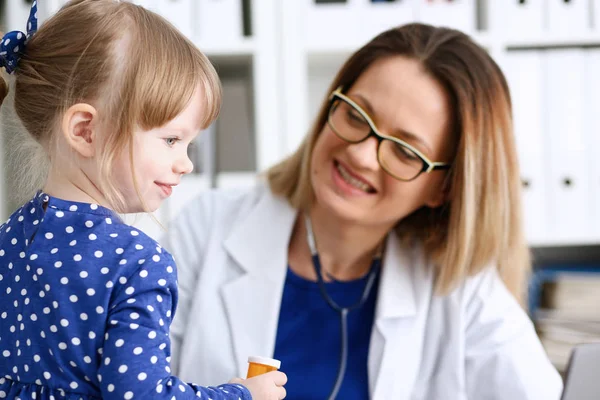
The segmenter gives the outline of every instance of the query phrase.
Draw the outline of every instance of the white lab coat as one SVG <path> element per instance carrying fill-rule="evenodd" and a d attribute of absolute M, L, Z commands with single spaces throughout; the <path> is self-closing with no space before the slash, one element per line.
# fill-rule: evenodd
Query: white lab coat
<path fill-rule="evenodd" d="M 440 297 L 433 294 L 434 278 L 433 269 L 418 247 L 404 248 L 393 234 L 387 243 L 370 346 L 368 365 L 370 396 L 376 400 L 404 399 L 411 400 L 558 400 L 562 389 L 561 378 L 549 361 L 536 335 L 532 323 L 504 286 L 495 269 L 491 268 L 469 279 L 447 296 Z M 287 202 L 272 195 L 263 185 L 251 189 L 206 192 L 190 203 L 170 227 L 164 244 L 174 255 L 178 266 L 179 302 L 171 331 L 174 372 L 187 381 L 205 385 L 221 384 L 235 377 L 246 377 L 248 355 L 273 356 L 280 307 L 287 267 L 288 244 L 297 213 Z"/>

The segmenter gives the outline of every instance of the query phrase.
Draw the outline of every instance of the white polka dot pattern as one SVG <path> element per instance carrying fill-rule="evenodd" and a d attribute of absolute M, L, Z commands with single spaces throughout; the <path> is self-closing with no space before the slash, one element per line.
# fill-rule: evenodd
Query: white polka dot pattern
<path fill-rule="evenodd" d="M 203 387 L 185 383 L 170 375 L 170 341 L 168 333 L 177 298 L 176 271 L 172 257 L 148 236 L 123 223 L 115 213 L 101 206 L 60 200 L 40 193 L 18 210 L 0 228 L 0 395 L 0 399 L 83 400 L 96 399 L 184 399 L 201 398 L 247 400 L 251 398 L 247 389 L 239 385 L 224 385 L 217 387 Z"/>

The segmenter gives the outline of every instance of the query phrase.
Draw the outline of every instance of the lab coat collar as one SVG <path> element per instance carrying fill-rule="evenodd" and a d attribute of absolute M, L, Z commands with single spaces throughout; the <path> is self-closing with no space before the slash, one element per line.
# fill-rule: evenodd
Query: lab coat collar
<path fill-rule="evenodd" d="M 415 279 L 413 275 L 413 271 L 415 267 L 414 250 L 402 243 L 400 241 L 396 233 L 393 230 L 388 236 L 384 258 L 376 314 L 376 320 L 410 316 L 415 315 L 417 311 L 415 295 Z"/>
<path fill-rule="evenodd" d="M 423 312 L 418 312 L 419 308 L 425 307 L 431 292 L 430 285 L 430 273 L 419 246 L 401 242 L 393 231 L 388 238 L 384 260 L 374 328 L 372 334 L 369 357 L 369 382 L 372 399 L 409 398 L 416 378 L 417 371 L 414 366 L 419 365 L 422 352 L 424 322 Z M 395 370 L 396 374 L 384 373 Z"/>
<path fill-rule="evenodd" d="M 221 287 L 221 295 L 226 308 L 233 336 L 233 346 L 239 375 L 245 379 L 248 356 L 256 356 L 273 357 L 281 298 L 287 270 L 288 246 L 297 213 L 284 199 L 274 196 L 267 188 L 259 197 L 255 206 L 251 208 L 246 217 L 239 220 L 224 244 L 227 251 L 243 271 Z"/>
<path fill-rule="evenodd" d="M 231 232 L 225 241 L 225 248 L 244 271 L 251 273 L 259 273 L 265 275 L 271 275 L 274 271 L 285 272 L 287 260 L 287 249 L 297 213 L 285 199 L 273 195 L 268 188 L 264 188 L 254 208 L 250 209 L 247 216 L 237 221 Z M 274 260 L 283 261 L 283 265 L 276 264 Z"/>

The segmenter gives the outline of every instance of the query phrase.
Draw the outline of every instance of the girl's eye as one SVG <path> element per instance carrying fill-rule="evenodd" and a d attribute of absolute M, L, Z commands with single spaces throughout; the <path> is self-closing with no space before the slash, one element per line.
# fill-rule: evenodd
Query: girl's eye
<path fill-rule="evenodd" d="M 174 146 L 178 141 L 178 139 L 173 137 L 169 137 L 171 138 L 166 138 L 165 141 L 168 146 Z"/>

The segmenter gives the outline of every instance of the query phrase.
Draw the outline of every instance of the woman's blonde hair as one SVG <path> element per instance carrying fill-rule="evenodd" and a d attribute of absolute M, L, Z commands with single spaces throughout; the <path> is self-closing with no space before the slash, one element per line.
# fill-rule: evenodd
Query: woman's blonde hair
<path fill-rule="evenodd" d="M 510 93 L 503 73 L 486 51 L 461 32 L 422 24 L 410 24 L 383 32 L 352 55 L 344 64 L 330 86 L 330 91 L 341 86 L 347 91 L 369 66 L 386 57 L 403 56 L 418 60 L 426 71 L 444 86 L 450 99 L 453 132 L 457 138 L 455 157 L 447 179 L 448 203 L 436 209 L 422 208 L 398 222 L 396 229 L 403 240 L 419 239 L 437 267 L 437 293 L 446 294 L 469 276 L 477 273 L 491 264 L 496 264 L 509 290 L 521 301 L 525 298 L 526 280 L 530 267 L 530 254 L 523 234 L 521 210 L 521 184 L 512 122 Z M 327 120 L 330 103 L 325 99 L 309 134 L 295 153 L 269 170 L 267 176 L 272 192 L 288 199 L 293 206 L 299 209 L 307 209 L 315 198 L 310 180 L 310 159 L 315 143 Z"/>
<path fill-rule="evenodd" d="M 114 208 L 122 210 L 124 203 L 122 196 L 111 183 L 114 175 L 122 172 L 114 170 L 114 161 L 127 147 L 133 172 L 133 132 L 136 127 L 146 130 L 162 126 L 183 111 L 198 86 L 203 91 L 205 104 L 203 127 L 207 126 L 217 117 L 221 102 L 221 87 L 217 74 L 208 59 L 187 39 L 162 17 L 141 7 L 128 2 L 111 0 L 72 0 L 46 21 L 27 43 L 27 48 L 15 72 L 14 95 L 14 111 L 24 127 L 46 153 L 50 154 L 54 132 L 64 112 L 72 105 L 83 102 L 91 104 L 100 109 L 101 125 L 107 128 L 99 154 L 101 169 L 100 189 Z M 6 86 L 0 77 L 0 101 L 6 96 Z M 134 171 L 134 184 L 139 195 Z"/>

